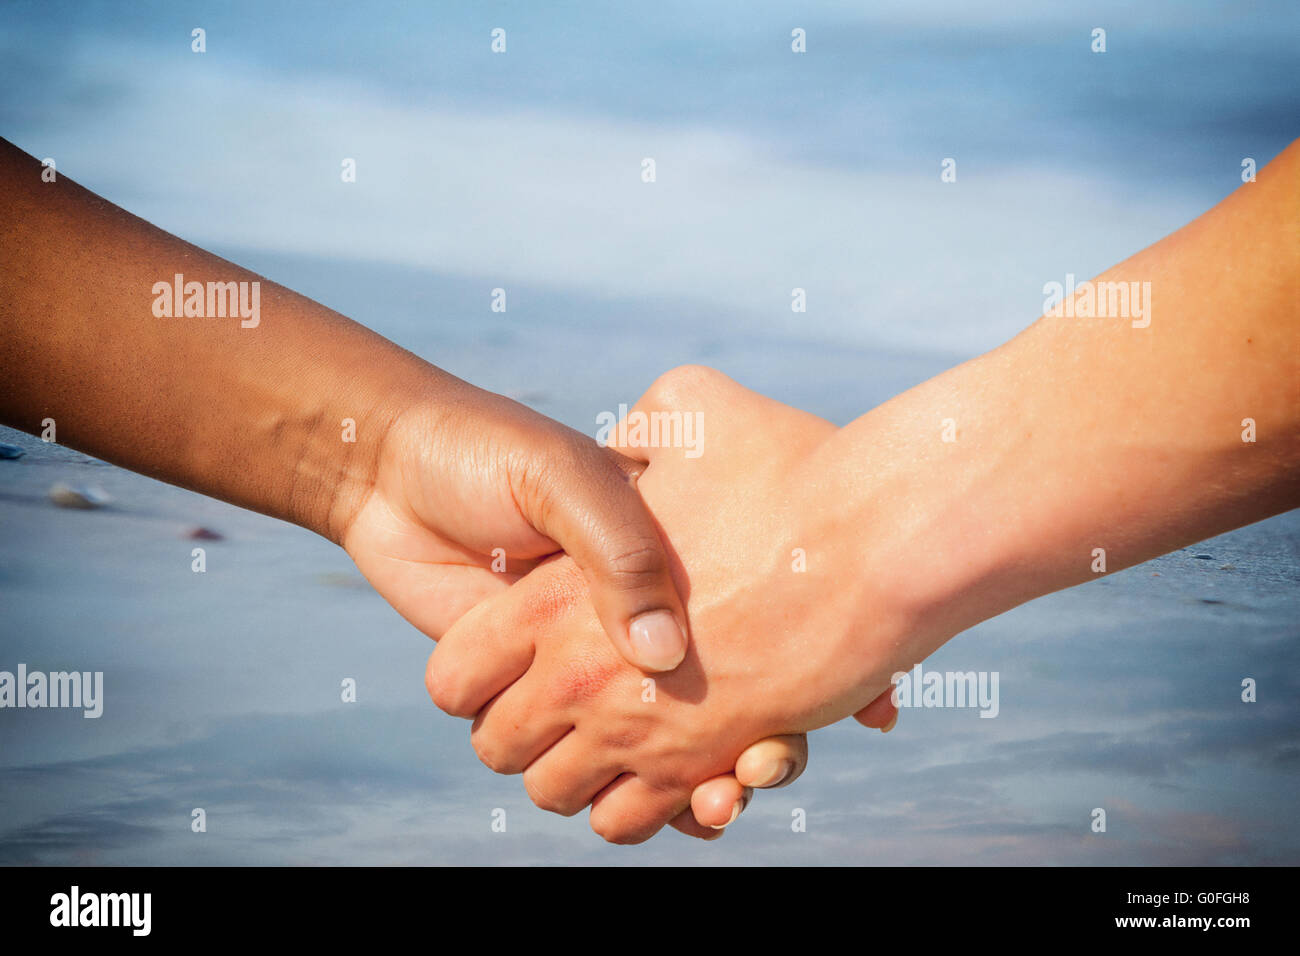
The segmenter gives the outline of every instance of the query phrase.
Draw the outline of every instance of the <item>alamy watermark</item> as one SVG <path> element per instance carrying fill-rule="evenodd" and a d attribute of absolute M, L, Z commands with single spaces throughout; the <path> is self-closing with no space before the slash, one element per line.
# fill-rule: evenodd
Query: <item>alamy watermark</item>
<path fill-rule="evenodd" d="M 972 671 L 924 671 L 920 662 L 910 671 L 895 672 L 890 678 L 894 688 L 890 695 L 895 708 L 979 708 L 981 718 L 995 718 L 1000 711 L 999 690 L 1000 672 Z"/>
<path fill-rule="evenodd" d="M 56 893 L 51 898 L 50 925 L 54 927 L 130 927 L 134 936 L 148 936 L 151 931 L 151 892 L 111 893 L 83 893 L 78 885 L 72 885 L 68 893 Z"/>
<path fill-rule="evenodd" d="M 596 415 L 597 432 L 595 438 L 599 445 L 632 448 L 683 448 L 687 459 L 699 458 L 703 449 L 703 412 L 663 411 L 628 411 L 627 404 L 620 404 L 618 412 L 602 411 Z"/>
<path fill-rule="evenodd" d="M 83 718 L 99 718 L 103 712 L 103 672 L 28 671 L 26 663 L 18 663 L 17 672 L 0 671 L 0 708 L 60 708 L 83 709 Z"/>
<path fill-rule="evenodd" d="M 1098 281 L 1086 280 L 1076 285 L 1074 275 L 1067 272 L 1065 284 L 1053 281 L 1044 284 L 1042 291 L 1046 297 L 1043 308 L 1044 315 L 1055 318 L 1129 318 L 1133 328 L 1147 328 L 1151 322 L 1151 283 L 1147 281 Z"/>
<path fill-rule="evenodd" d="M 256 328 L 260 322 L 260 281 L 201 282 L 184 280 L 183 274 L 175 273 L 172 282 L 160 281 L 153 284 L 151 291 L 155 297 L 152 307 L 153 316 L 160 318 L 183 317 L 210 318 L 239 317 L 241 328 Z"/>

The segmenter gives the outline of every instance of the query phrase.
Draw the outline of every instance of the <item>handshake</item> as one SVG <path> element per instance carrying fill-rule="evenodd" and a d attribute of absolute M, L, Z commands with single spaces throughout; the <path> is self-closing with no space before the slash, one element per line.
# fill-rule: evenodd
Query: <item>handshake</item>
<path fill-rule="evenodd" d="M 844 497 L 861 473 L 847 436 L 825 421 L 757 394 L 713 370 L 686 366 L 663 375 L 637 403 L 629 418 L 697 423 L 707 430 L 708 450 L 692 458 L 681 441 L 639 445 L 637 429 L 614 428 L 609 449 L 497 396 L 481 393 L 445 414 L 446 402 L 407 411 L 388 430 L 371 491 L 351 507 L 341 541 L 376 589 L 416 626 L 439 641 L 425 676 L 433 701 L 450 714 L 473 719 L 471 740 L 483 763 L 501 773 L 520 773 L 534 803 L 570 816 L 591 804 L 591 827 L 614 843 L 645 841 L 667 823 L 688 834 L 713 839 L 740 813 L 752 787 L 780 786 L 798 776 L 806 759 L 805 732 L 854 713 L 867 725 L 888 729 L 896 715 L 887 693 L 889 674 L 918 660 L 920 630 L 910 620 L 920 596 L 908 565 L 885 553 L 862 554 L 863 528 L 884 545 L 883 522 L 900 489 L 884 480 L 861 502 Z"/>
<path fill-rule="evenodd" d="M 194 490 L 294 522 L 341 544 L 380 594 L 437 644 L 425 676 L 432 699 L 448 713 L 472 719 L 471 742 L 489 768 L 519 774 L 535 804 L 568 815 L 590 805 L 592 828 L 612 842 L 644 841 L 666 824 L 707 839 L 736 818 L 752 789 L 790 783 L 806 763 L 806 733 L 848 716 L 887 731 L 896 719 L 889 683 L 964 629 L 1029 600 L 1289 509 L 1300 503 L 1300 140 L 1202 217 L 1097 277 L 1097 289 L 1144 289 L 1143 323 L 1089 300 L 1087 308 L 1051 308 L 1015 339 L 888 400 L 842 428 L 749 390 L 716 371 L 688 366 L 661 376 L 628 414 L 628 424 L 604 421 L 609 447 L 442 371 L 338 313 L 130 216 L 0 139 L 0 350 L 15 357 L 0 395 L 0 421 L 36 434 L 56 419 L 60 443 Z M 259 322 L 248 327 L 151 311 L 152 290 L 182 273 L 194 288 L 259 288 Z M 639 423 L 681 421 L 683 442 L 645 441 Z"/>

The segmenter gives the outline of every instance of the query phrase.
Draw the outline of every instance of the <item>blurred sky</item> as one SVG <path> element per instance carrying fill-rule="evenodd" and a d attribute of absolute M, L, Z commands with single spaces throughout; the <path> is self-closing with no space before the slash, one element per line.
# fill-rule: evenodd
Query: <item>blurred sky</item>
<path fill-rule="evenodd" d="M 1042 3 L 1004 2 L 537 4 L 9 3 L 0 48 L 0 125 L 9 139 L 140 215 L 201 244 L 394 264 L 493 284 L 532 283 L 600 297 L 660 297 L 697 303 L 739 328 L 790 331 L 827 340 L 968 352 L 997 344 L 1039 313 L 1044 282 L 1095 274 L 1189 220 L 1238 186 L 1242 157 L 1265 163 L 1297 134 L 1300 5 L 1290 2 Z M 790 312 L 790 288 L 808 289 L 808 315 Z M 490 30 L 507 29 L 508 53 L 489 52 Z M 358 182 L 340 183 L 341 158 L 358 160 Z M 808 54 L 790 52 L 792 27 L 808 31 Z M 958 183 L 938 181 L 944 157 L 957 159 Z M 640 183 L 640 160 L 656 159 L 658 182 Z M 189 51 L 193 26 L 207 30 L 207 53 Z M 1106 28 L 1108 52 L 1091 53 L 1091 29 Z"/>
<path fill-rule="evenodd" d="M 1298 134 L 1300 3 L 953 2 L 556 4 L 0 3 L 0 134 L 125 208 L 363 321 L 438 364 L 592 433 L 595 413 L 633 400 L 666 367 L 693 360 L 718 366 L 751 386 L 840 422 L 1015 333 L 1040 313 L 1043 282 L 1093 275 L 1187 222 L 1239 186 L 1242 157 L 1264 164 Z M 475 762 L 464 724 L 435 713 L 420 680 L 429 646 L 358 579 L 343 553 L 306 533 L 7 432 L 29 455 L 0 468 L 0 667 L 104 669 L 106 716 L 0 711 L 0 862 L 237 862 L 1300 863 L 1296 814 L 1300 515 L 1281 517 L 999 616 L 944 648 L 933 666 L 1001 671 L 1002 715 L 912 710 L 888 738 L 844 725 L 813 735 L 813 767 L 793 789 L 762 795 L 722 842 L 704 847 L 667 834 L 638 849 L 606 848 L 584 825 L 531 809 L 516 778 L 495 777 Z M 115 495 L 115 508 L 86 514 L 50 508 L 43 494 L 53 480 L 95 481 Z M 221 529 L 206 576 L 191 574 L 184 528 L 200 522 Z M 1092 807 L 1111 808 L 1107 836 L 1087 833 Z M 359 704 L 338 703 L 340 676 L 359 678 Z M 1242 676 L 1260 680 L 1259 704 L 1238 701 Z M 189 833 L 192 806 L 209 809 L 210 833 Z M 490 833 L 489 811 L 509 808 L 509 833 Z M 489 312 L 494 286 L 508 288 L 509 313 Z M 792 287 L 808 289 L 808 314 L 790 313 Z M 791 28 L 807 29 L 808 54 L 790 53 Z M 809 833 L 789 832 L 794 807 L 809 810 Z M 489 52 L 491 28 L 507 29 L 508 53 Z M 940 183 L 940 160 L 957 159 L 958 182 Z M 1090 53 L 1090 32 L 1106 28 L 1108 53 Z M 357 183 L 339 181 L 344 156 L 358 160 Z M 189 52 L 194 26 L 207 30 L 207 53 Z M 639 181 L 645 156 L 657 159 L 657 183 Z"/>

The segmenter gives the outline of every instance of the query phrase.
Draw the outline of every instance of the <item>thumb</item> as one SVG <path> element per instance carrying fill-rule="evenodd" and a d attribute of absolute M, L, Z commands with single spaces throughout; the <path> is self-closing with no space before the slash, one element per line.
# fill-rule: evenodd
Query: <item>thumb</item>
<path fill-rule="evenodd" d="M 672 564 L 665 541 L 634 483 L 641 465 L 593 443 L 580 445 L 580 450 L 564 467 L 573 474 L 554 473 L 555 481 L 538 516 L 529 515 L 537 529 L 558 544 L 584 573 L 597 615 L 616 648 L 627 661 L 645 672 L 672 671 L 685 657 L 687 642 L 684 606 L 672 574 Z"/>

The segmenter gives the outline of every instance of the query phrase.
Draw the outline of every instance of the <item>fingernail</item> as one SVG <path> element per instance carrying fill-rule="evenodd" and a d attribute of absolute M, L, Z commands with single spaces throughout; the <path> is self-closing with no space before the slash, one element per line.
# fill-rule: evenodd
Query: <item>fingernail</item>
<path fill-rule="evenodd" d="M 633 652 L 638 663 L 644 668 L 661 671 L 671 670 L 683 661 L 686 651 L 685 636 L 670 612 L 660 610 L 647 613 L 640 616 L 631 623 L 629 634 Z"/>
<path fill-rule="evenodd" d="M 727 823 L 720 825 L 710 825 L 711 829 L 721 830 L 728 826 L 736 820 L 740 814 L 745 804 L 743 797 L 734 804 L 731 816 Z"/>
<path fill-rule="evenodd" d="M 887 733 L 893 729 L 897 723 L 899 714 L 896 710 L 894 715 L 888 723 L 888 724 L 881 728 L 882 733 Z"/>
<path fill-rule="evenodd" d="M 753 786 L 760 788 L 770 788 L 778 785 L 787 779 L 794 768 L 793 762 L 788 760 L 770 760 L 767 765 L 768 772 Z"/>

